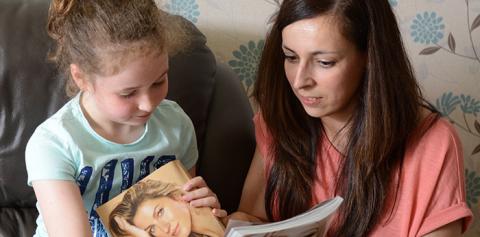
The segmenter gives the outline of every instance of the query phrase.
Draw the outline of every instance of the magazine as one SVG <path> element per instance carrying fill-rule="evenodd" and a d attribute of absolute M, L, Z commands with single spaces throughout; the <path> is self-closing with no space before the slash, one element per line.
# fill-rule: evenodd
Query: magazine
<path fill-rule="evenodd" d="M 177 159 L 164 165 L 153 172 L 112 199 L 98 207 L 96 211 L 109 234 L 114 237 L 133 236 L 137 237 L 164 236 L 199 236 L 220 237 L 224 236 L 225 230 L 223 225 L 212 213 L 211 208 L 207 207 L 197 208 L 182 200 L 181 197 L 184 192 L 180 187 L 190 179 L 189 175 L 183 166 Z"/>
<path fill-rule="evenodd" d="M 248 222 L 235 220 L 229 221 L 226 230 L 226 237 L 285 237 L 289 236 L 302 237 L 321 237 L 325 235 L 330 220 L 344 199 L 338 196 L 321 203 L 304 213 L 282 221 L 263 224 L 256 224 Z"/>

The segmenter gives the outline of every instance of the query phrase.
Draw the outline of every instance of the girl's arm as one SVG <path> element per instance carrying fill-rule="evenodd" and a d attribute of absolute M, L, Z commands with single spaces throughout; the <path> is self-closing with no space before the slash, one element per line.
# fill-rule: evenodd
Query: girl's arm
<path fill-rule="evenodd" d="M 59 237 L 68 236 L 81 237 L 92 236 L 90 224 L 89 224 L 86 210 L 85 210 L 78 186 L 73 181 L 47 180 L 41 181 L 33 181 L 32 185 L 39 204 L 40 211 L 42 214 L 49 237 Z"/>
<path fill-rule="evenodd" d="M 457 220 L 457 221 L 450 223 L 439 228 L 431 232 L 424 236 L 425 237 L 451 237 L 462 236 L 461 232 L 462 230 L 462 220 Z"/>
<path fill-rule="evenodd" d="M 264 199 L 266 182 L 264 168 L 264 160 L 258 148 L 255 151 L 254 155 L 243 189 L 239 207 L 238 211 L 230 215 L 228 219 L 238 219 L 251 222 L 264 222 L 268 220 L 265 209 L 265 204 Z"/>

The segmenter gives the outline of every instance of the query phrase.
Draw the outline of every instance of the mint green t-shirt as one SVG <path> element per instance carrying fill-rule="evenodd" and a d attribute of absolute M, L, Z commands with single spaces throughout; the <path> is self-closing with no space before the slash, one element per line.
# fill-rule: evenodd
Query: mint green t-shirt
<path fill-rule="evenodd" d="M 95 132 L 89 124 L 80 108 L 79 95 L 77 95 L 52 116 L 36 128 L 26 147 L 26 164 L 28 175 L 28 183 L 31 187 L 32 181 L 41 180 L 65 180 L 75 182 L 79 187 L 82 196 L 84 207 L 88 214 L 93 236 L 108 236 L 95 210 L 100 205 L 112 198 L 167 162 L 178 158 L 188 170 L 196 164 L 198 156 L 195 133 L 191 120 L 175 102 L 167 100 L 162 101 L 146 124 L 144 134 L 136 141 L 129 144 L 118 144 L 105 139 Z M 36 222 L 38 226 L 34 236 L 48 236 L 42 217 L 41 212 Z M 37 202 L 37 209 L 40 210 Z"/>

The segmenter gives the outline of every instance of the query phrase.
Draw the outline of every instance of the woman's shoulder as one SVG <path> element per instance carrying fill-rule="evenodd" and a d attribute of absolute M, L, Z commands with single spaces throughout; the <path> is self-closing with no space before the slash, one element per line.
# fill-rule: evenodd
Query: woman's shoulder
<path fill-rule="evenodd" d="M 439 114 L 430 112 L 424 116 L 420 124 L 413 133 L 413 135 L 407 144 L 406 155 L 406 161 L 412 161 L 418 165 L 435 163 L 440 164 L 447 162 L 451 163 L 452 162 L 457 164 L 462 163 L 463 157 L 463 150 L 462 145 L 456 130 L 450 122 Z"/>
<path fill-rule="evenodd" d="M 420 124 L 414 132 L 420 143 L 435 143 L 439 144 L 450 143 L 459 143 L 459 138 L 456 130 L 452 124 L 448 120 L 437 113 L 431 112 L 423 115 L 422 119 Z"/>

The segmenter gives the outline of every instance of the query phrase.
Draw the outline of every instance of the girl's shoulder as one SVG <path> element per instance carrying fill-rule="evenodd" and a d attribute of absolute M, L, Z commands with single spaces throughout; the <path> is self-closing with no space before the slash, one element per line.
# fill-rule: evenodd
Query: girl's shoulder
<path fill-rule="evenodd" d="M 152 116 L 151 122 L 157 124 L 161 126 L 165 126 L 173 128 L 180 127 L 193 127 L 193 124 L 190 118 L 181 107 L 179 104 L 174 101 L 164 99 L 157 107 Z"/>
<path fill-rule="evenodd" d="M 40 124 L 35 130 L 33 136 L 38 135 L 48 136 L 53 137 L 61 137 L 65 136 L 70 133 L 72 129 L 79 129 L 82 122 L 81 119 L 83 116 L 81 113 L 79 104 L 78 103 L 78 98 L 73 98 L 64 105 L 56 112 Z"/>
<path fill-rule="evenodd" d="M 165 99 L 156 107 L 155 114 L 158 115 L 160 114 L 164 116 L 179 117 L 183 117 L 188 116 L 177 102 L 171 100 Z"/>

